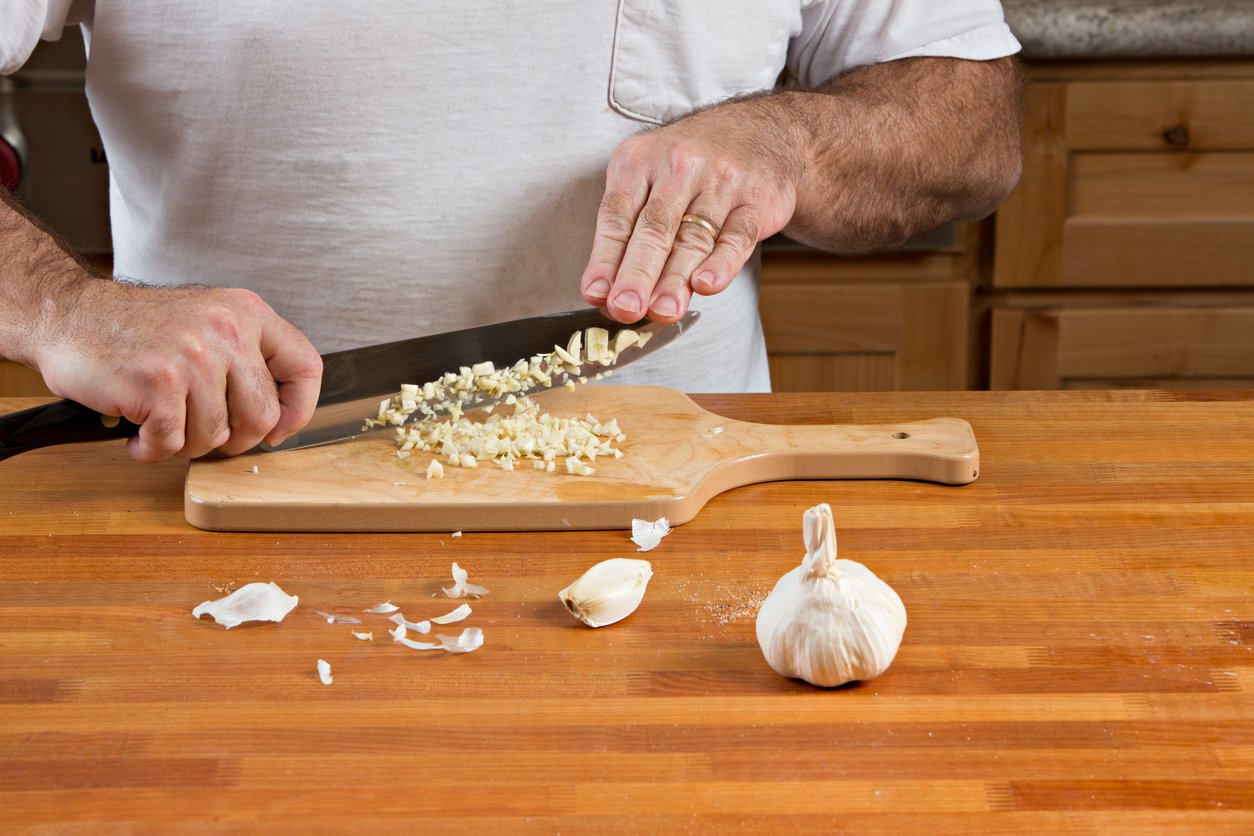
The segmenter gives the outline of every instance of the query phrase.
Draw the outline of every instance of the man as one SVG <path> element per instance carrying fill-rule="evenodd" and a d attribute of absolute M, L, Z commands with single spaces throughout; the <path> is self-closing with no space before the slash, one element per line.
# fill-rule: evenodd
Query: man
<path fill-rule="evenodd" d="M 996 0 L 626 0 L 344 4 L 288 0 L 260 4 L 11 0 L 0 28 L 0 72 L 16 70 L 39 38 L 81 21 L 90 40 L 86 90 L 110 160 L 115 273 L 153 287 L 95 279 L 12 206 L 0 207 L 0 353 L 38 369 L 54 392 L 143 425 L 129 450 L 139 460 L 239 451 L 289 435 L 307 420 L 317 396 L 320 367 L 313 345 L 321 352 L 592 304 L 622 322 L 677 319 L 692 305 L 704 313 L 700 329 L 616 378 L 706 392 L 769 389 L 757 300 L 756 244 L 776 231 L 836 252 L 861 252 L 895 244 L 948 220 L 987 216 L 1014 185 L 1019 169 L 1015 43 Z"/>

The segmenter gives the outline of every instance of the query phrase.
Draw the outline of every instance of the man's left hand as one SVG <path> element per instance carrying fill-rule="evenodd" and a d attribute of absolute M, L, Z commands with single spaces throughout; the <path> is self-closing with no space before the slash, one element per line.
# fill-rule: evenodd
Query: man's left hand
<path fill-rule="evenodd" d="M 723 104 L 624 141 L 611 156 L 590 259 L 580 286 L 587 302 L 605 308 L 616 321 L 632 324 L 646 316 L 661 323 L 676 321 L 686 313 L 693 292 L 709 296 L 725 289 L 751 256 L 758 242 L 785 227 L 796 207 L 796 182 L 803 165 L 789 150 L 797 146 L 750 101 Z"/>

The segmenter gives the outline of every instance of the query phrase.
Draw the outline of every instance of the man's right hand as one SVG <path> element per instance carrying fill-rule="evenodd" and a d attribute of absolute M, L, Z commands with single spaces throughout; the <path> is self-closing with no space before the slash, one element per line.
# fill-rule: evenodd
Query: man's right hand
<path fill-rule="evenodd" d="M 119 415 L 141 426 L 139 435 L 128 442 L 129 453 L 139 461 L 156 461 L 172 455 L 193 459 L 214 450 L 233 455 L 250 449 L 263 440 L 276 444 L 304 426 L 311 416 L 320 390 L 322 362 L 309 340 L 252 291 L 235 289 L 163 288 L 130 285 L 104 279 L 76 282 L 73 304 L 61 306 L 57 316 L 45 320 L 34 342 L 34 362 L 51 391 L 107 415 Z"/>

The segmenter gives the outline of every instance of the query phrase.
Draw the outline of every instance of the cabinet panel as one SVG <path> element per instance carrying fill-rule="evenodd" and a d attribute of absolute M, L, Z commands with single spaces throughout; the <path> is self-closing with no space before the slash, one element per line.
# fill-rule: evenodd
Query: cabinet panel
<path fill-rule="evenodd" d="M 1254 286 L 1254 80 L 1109 81 L 1081 79 L 1030 86 L 1027 97 L 1023 180 L 998 212 L 993 284 L 998 288 Z M 1253 75 L 1254 65 L 1241 64 Z"/>
<path fill-rule="evenodd" d="M 990 384 L 995 389 L 1026 389 L 1087 388 L 1096 385 L 1115 385 L 1119 380 L 1134 384 L 1154 382 L 1186 385 L 1189 380 L 1254 385 L 1254 306 L 1215 308 L 1117 308 L 1083 309 L 1052 308 L 994 311 Z"/>
<path fill-rule="evenodd" d="M 968 332 L 970 293 L 965 281 L 921 282 L 902 281 L 859 284 L 763 283 L 760 303 L 771 367 L 773 388 L 777 391 L 816 391 L 935 390 L 964 388 L 968 381 Z"/>
<path fill-rule="evenodd" d="M 1160 222 L 1141 220 L 1090 220 L 1073 218 L 1064 223 L 1061 265 L 1063 278 L 1067 286 L 1243 286 L 1254 284 L 1254 220 L 1234 220 L 1196 221 L 1183 218 Z"/>
<path fill-rule="evenodd" d="M 1065 144 L 1065 124 L 1066 84 L 1049 83 L 1029 86 L 1024 95 L 1025 116 L 1022 175 L 1015 190 L 996 212 L 993 269 L 993 284 L 999 287 L 1057 286 L 1061 282 L 1062 228 L 1068 213 L 1068 151 Z"/>
<path fill-rule="evenodd" d="M 772 354 L 769 359 L 772 389 L 777 392 L 838 391 L 893 391 L 896 387 L 896 361 L 893 354 L 807 354 L 785 355 Z"/>
<path fill-rule="evenodd" d="M 0 359 L 0 397 L 47 396 L 52 396 L 39 374 L 25 367 L 7 360 Z"/>
<path fill-rule="evenodd" d="M 760 307 L 768 348 L 772 353 L 807 354 L 891 353 L 896 349 L 900 328 L 900 295 L 897 284 L 839 284 L 833 285 L 774 283 L 761 287 Z"/>
<path fill-rule="evenodd" d="M 1254 148 L 1254 80 L 1226 80 L 1139 81 L 1095 81 L 1074 84 L 1067 97 L 1066 120 L 1066 144 L 1072 149 L 1184 150 Z"/>
<path fill-rule="evenodd" d="M 1132 218 L 1166 222 L 1183 215 L 1194 219 L 1233 219 L 1235 215 L 1254 223 L 1254 152 L 1228 152 L 1203 154 L 1079 153 L 1071 157 L 1069 169 L 1070 218 Z"/>

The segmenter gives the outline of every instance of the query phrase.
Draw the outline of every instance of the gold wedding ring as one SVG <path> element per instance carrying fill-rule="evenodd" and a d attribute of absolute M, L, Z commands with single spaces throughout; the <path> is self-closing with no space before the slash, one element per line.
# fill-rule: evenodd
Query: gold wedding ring
<path fill-rule="evenodd" d="M 681 225 L 684 223 L 690 223 L 700 227 L 710 234 L 715 241 L 719 238 L 720 228 L 708 219 L 700 215 L 694 214 L 684 214 L 681 218 Z"/>

